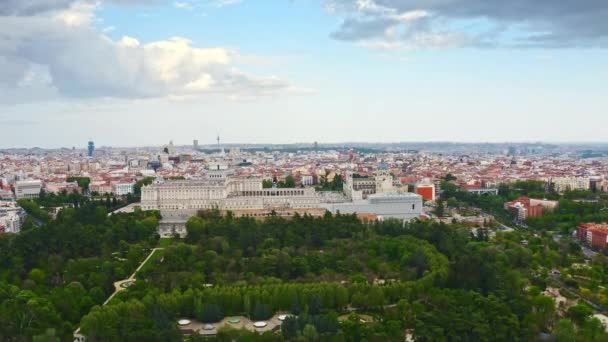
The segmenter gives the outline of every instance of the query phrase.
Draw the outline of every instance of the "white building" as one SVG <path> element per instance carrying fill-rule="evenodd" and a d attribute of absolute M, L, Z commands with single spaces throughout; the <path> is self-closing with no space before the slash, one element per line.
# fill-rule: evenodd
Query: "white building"
<path fill-rule="evenodd" d="M 345 214 L 350 214 L 354 213 L 363 214 L 373 214 L 377 215 L 379 219 L 388 218 L 394 218 L 408 220 L 417 218 L 422 214 L 423 204 L 422 196 L 412 193 L 395 193 L 382 193 L 371 195 L 365 200 L 360 200 L 351 202 L 339 203 L 330 203 L 322 205 L 333 213 L 339 212 Z"/>
<path fill-rule="evenodd" d="M 183 238 L 186 234 L 185 223 L 189 217 L 196 215 L 199 210 L 212 209 L 235 212 L 240 211 L 259 214 L 261 212 L 269 213 L 273 211 L 293 214 L 299 211 L 319 208 L 319 199 L 314 188 L 280 188 L 263 189 L 261 178 L 232 178 L 227 175 L 227 171 L 216 170 L 209 173 L 207 178 L 203 180 L 187 180 L 165 181 L 158 179 L 152 184 L 142 188 L 141 199 L 141 210 L 160 210 L 163 218 L 159 226 L 159 235 L 164 236 L 171 236 L 178 233 Z"/>
<path fill-rule="evenodd" d="M 28 199 L 35 198 L 39 197 L 43 185 L 41 180 L 28 180 L 24 181 L 17 181 L 15 184 L 15 194 L 17 199 Z"/>
<path fill-rule="evenodd" d="M 26 215 L 25 211 L 14 202 L 10 201 L 0 201 L 0 233 L 16 233 L 20 232 L 21 227 L 25 219 Z"/>
<path fill-rule="evenodd" d="M 125 196 L 125 195 L 134 193 L 134 189 L 135 183 L 129 182 L 131 183 L 116 183 L 112 186 L 114 186 L 114 194 L 118 196 Z"/>
<path fill-rule="evenodd" d="M 304 174 L 302 175 L 301 176 L 301 184 L 304 186 L 312 186 L 314 182 L 314 179 L 312 175 L 308 174 Z"/>
<path fill-rule="evenodd" d="M 0 200 L 9 200 L 14 198 L 14 193 L 13 195 L 12 191 L 11 191 L 0 189 Z"/>
<path fill-rule="evenodd" d="M 261 178 L 242 178 L 238 179 L 227 177 L 222 178 L 218 173 L 214 173 L 204 180 L 186 180 L 170 181 L 148 185 L 142 188 L 141 203 L 142 210 L 177 210 L 194 214 L 199 210 L 206 209 L 232 210 L 249 209 L 298 208 L 319 208 L 319 200 L 314 189 L 310 188 L 297 189 L 293 188 L 279 189 L 275 188 L 263 189 Z"/>

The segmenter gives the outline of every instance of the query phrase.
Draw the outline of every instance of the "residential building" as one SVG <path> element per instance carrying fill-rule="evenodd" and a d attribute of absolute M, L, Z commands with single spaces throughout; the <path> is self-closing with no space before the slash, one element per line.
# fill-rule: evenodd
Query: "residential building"
<path fill-rule="evenodd" d="M 530 217 L 538 217 L 543 216 L 546 212 L 554 210 L 558 206 L 558 201 L 554 201 L 543 199 L 534 199 L 526 197 L 521 197 L 512 201 L 504 203 L 504 208 L 512 213 L 519 221 L 523 221 Z"/>
<path fill-rule="evenodd" d="M 415 185 L 415 193 L 416 193 L 422 196 L 425 201 L 435 201 L 436 196 L 435 185 L 432 183 L 426 183 L 422 182 Z"/>
<path fill-rule="evenodd" d="M 0 189 L 0 200 L 9 200 L 14 198 L 14 194 L 9 190 L 5 190 L 1 188 Z"/>
<path fill-rule="evenodd" d="M 47 182 L 44 184 L 44 188 L 47 193 L 53 193 L 57 194 L 62 192 L 63 191 L 67 191 L 65 192 L 71 193 L 74 191 L 78 192 L 82 192 L 82 189 L 79 187 L 77 182 Z"/>
<path fill-rule="evenodd" d="M 604 249 L 608 244 L 608 224 L 606 223 L 600 224 L 590 223 L 579 225 L 577 229 L 577 236 L 580 241 L 585 242 L 590 246 L 594 248 L 599 248 Z"/>
<path fill-rule="evenodd" d="M 559 193 L 562 193 L 569 190 L 590 190 L 590 177 L 556 177 L 550 179 L 549 182 L 553 188 L 553 190 Z"/>

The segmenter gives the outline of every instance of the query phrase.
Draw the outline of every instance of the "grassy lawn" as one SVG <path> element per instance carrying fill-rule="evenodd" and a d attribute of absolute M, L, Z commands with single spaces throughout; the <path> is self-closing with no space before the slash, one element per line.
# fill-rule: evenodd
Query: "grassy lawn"
<path fill-rule="evenodd" d="M 174 240 L 173 238 L 162 238 L 159 240 L 158 247 L 166 248 L 172 244 L 173 244 Z"/>

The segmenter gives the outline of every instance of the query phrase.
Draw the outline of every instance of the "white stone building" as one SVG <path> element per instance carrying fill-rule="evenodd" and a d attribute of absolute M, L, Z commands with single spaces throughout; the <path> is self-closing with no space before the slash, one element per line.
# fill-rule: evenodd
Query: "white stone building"
<path fill-rule="evenodd" d="M 19 233 L 26 216 L 25 212 L 22 208 L 18 206 L 16 202 L 8 201 L 0 201 L 0 233 Z"/>
<path fill-rule="evenodd" d="M 231 210 L 246 209 L 300 208 L 318 208 L 319 200 L 314 189 L 310 188 L 294 189 L 296 188 L 282 189 L 275 188 L 263 189 L 261 178 L 244 178 L 240 179 L 224 178 L 225 179 L 187 180 L 169 181 L 150 185 L 142 188 L 141 205 L 142 210 L 174 210 L 189 211 L 195 214 L 197 210 L 208 209 Z"/>
<path fill-rule="evenodd" d="M 289 212 L 295 212 L 304 209 L 320 208 L 318 197 L 314 188 L 277 188 L 263 189 L 261 178 L 238 178 L 226 177 L 226 172 L 211 172 L 205 180 L 187 180 L 163 181 L 159 179 L 152 184 L 142 188 L 141 197 L 141 210 L 160 210 L 163 219 L 160 223 L 159 232 L 162 236 L 170 236 L 176 233 L 183 237 L 186 233 L 185 223 L 189 217 L 194 216 L 200 210 L 217 209 L 221 211 L 259 211 L 270 212 L 274 211 Z"/>

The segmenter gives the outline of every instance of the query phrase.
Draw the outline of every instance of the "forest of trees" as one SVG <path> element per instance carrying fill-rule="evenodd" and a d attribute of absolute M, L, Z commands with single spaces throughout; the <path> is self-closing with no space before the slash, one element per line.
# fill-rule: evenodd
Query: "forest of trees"
<path fill-rule="evenodd" d="M 604 340 L 608 338 L 602 326 L 585 306 L 569 310 L 566 316 L 560 316 L 553 300 L 541 294 L 547 285 L 547 274 L 534 273 L 540 266 L 547 270 L 569 262 L 564 256 L 572 246 L 531 238 L 528 247 L 521 246 L 521 232 L 499 233 L 491 240 L 481 230 L 475 235 L 465 226 L 416 220 L 405 224 L 397 220 L 363 222 L 353 215 L 295 216 L 289 219 L 271 216 L 262 221 L 246 217 L 223 216 L 217 211 L 205 211 L 187 221 L 187 238 L 169 240 L 161 258 L 155 258 L 137 274 L 137 281 L 105 306 L 100 305 L 113 292 L 113 281 L 127 278 L 159 240 L 156 230 L 159 218 L 157 212 L 109 215 L 103 201 L 86 201 L 75 206 L 63 209 L 56 218 L 38 227 L 30 227 L 18 235 L 0 235 L 0 339 L 8 341 L 68 339 L 78 325 L 90 341 L 180 341 L 184 339 L 175 322 L 182 317 L 213 323 L 225 317 L 243 315 L 255 320 L 265 320 L 279 312 L 293 313 L 278 333 L 257 333 L 220 329 L 215 341 L 349 341 L 402 340 L 407 330 L 419 341 L 463 340 L 474 341 L 527 341 L 536 339 L 539 333 L 550 333 L 567 341 Z M 360 321 L 358 313 L 374 317 L 372 322 Z M 32 212 L 37 211 L 34 202 L 26 202 Z M 202 338 L 195 334 L 187 339 L 195 341 Z"/>
<path fill-rule="evenodd" d="M 57 218 L 39 227 L 27 229 L 18 234 L 0 234 L 0 341 L 27 341 L 38 335 L 47 336 L 50 328 L 54 336 L 63 340 L 69 339 L 83 316 L 95 305 L 101 304 L 113 290 L 113 281 L 127 277 L 135 268 L 151 246 L 157 244 L 155 234 L 159 215 L 154 212 L 146 213 L 140 212 L 130 215 L 123 214 L 108 216 L 104 205 L 88 202 L 77 208 L 68 208 L 61 211 Z"/>
<path fill-rule="evenodd" d="M 254 319 L 267 319 L 277 312 L 290 312 L 297 316 L 285 322 L 280 335 L 268 333 L 257 335 L 244 331 L 220 330 L 215 340 L 226 341 L 243 339 L 248 341 L 317 340 L 325 341 L 402 340 L 404 330 L 410 330 L 418 341 L 436 341 L 458 336 L 462 340 L 491 341 L 533 341 L 541 332 L 592 337 L 596 340 L 607 339 L 606 334 L 588 312 L 583 312 L 579 321 L 569 317 L 559 321 L 554 300 L 541 294 L 547 282 L 531 273 L 532 265 L 560 262 L 559 258 L 550 259 L 540 250 L 534 252 L 520 245 L 518 233 L 500 233 L 494 241 L 474 235 L 464 226 L 415 221 L 407 224 L 397 221 L 365 223 L 351 215 L 297 216 L 290 220 L 274 217 L 259 222 L 248 218 L 221 217 L 218 212 L 203 212 L 188 222 L 188 237 L 166 248 L 163 260 L 140 275 L 144 279 L 117 296 L 111 305 L 95 309 L 81 321 L 83 332 L 99 341 L 116 340 L 128 335 L 130 339 L 162 340 L 181 340 L 174 323 L 178 317 L 188 317 L 212 324 L 227 316 L 244 315 Z M 348 315 L 347 307 L 375 316 L 374 322 L 363 323 L 354 315 L 346 320 L 338 320 L 339 316 Z M 396 281 L 377 286 L 372 279 L 393 275 Z M 138 318 L 133 324 L 115 319 L 123 312 Z"/>

